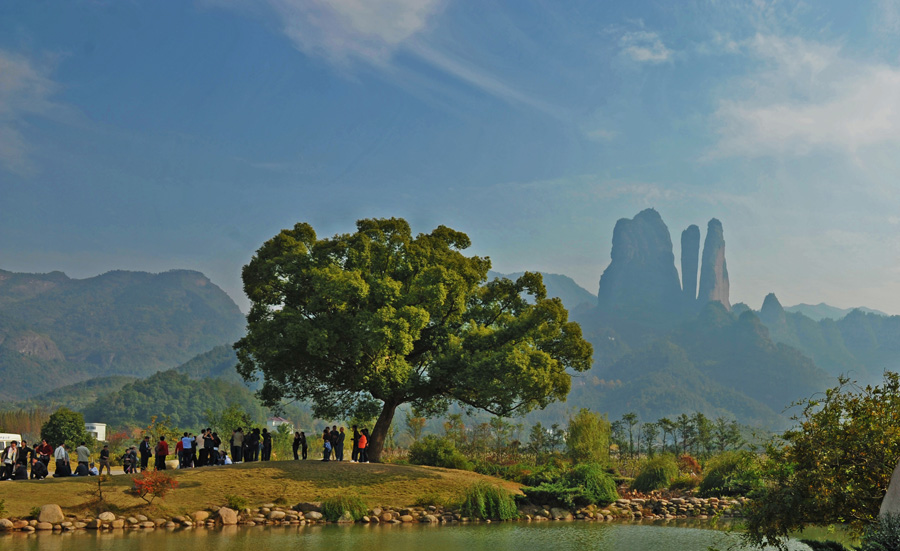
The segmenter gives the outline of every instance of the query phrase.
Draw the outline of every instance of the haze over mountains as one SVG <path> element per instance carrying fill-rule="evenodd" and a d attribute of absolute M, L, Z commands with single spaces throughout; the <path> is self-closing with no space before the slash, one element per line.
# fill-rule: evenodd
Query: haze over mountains
<path fill-rule="evenodd" d="M 731 305 L 724 225 L 714 218 L 706 224 L 705 238 L 697 224 L 681 232 L 680 276 L 668 227 L 654 209 L 646 209 L 630 219 L 619 219 L 613 233 L 610 263 L 601 276 L 596 296 L 562 274 L 543 274 L 549 296 L 559 296 L 594 346 L 594 366 L 588 373 L 575 375 L 569 401 L 535 415 L 560 422 L 572 407 L 588 407 L 616 418 L 633 410 L 645 421 L 698 411 L 771 428 L 785 425 L 784 407 L 833 385 L 838 374 L 847 374 L 865 383 L 879 381 L 882 369 L 900 369 L 900 317 L 857 309 L 845 311 L 825 305 L 783 308 L 774 293 L 767 296 L 758 312 L 741 303 Z M 193 386 L 212 403 L 236 401 L 259 413 L 248 388 L 234 370 L 235 358 L 230 346 L 244 331 L 244 318 L 232 300 L 201 273 L 181 270 L 159 274 L 112 272 L 84 280 L 73 280 L 60 273 L 22 274 L 0 271 L 0 400 L 29 400 L 28 405 L 68 405 L 96 416 L 111 415 L 123 422 L 144 422 L 151 411 L 177 410 L 178 402 L 191 399 Z M 183 424 L 198 421 L 201 411 L 179 411 Z M 168 393 L 166 399 L 145 397 Z M 205 381 L 201 390 L 193 381 Z"/>

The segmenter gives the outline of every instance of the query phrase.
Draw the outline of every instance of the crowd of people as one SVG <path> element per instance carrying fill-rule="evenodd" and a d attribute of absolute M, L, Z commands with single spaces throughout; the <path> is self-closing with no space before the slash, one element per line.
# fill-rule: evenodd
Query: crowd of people
<path fill-rule="evenodd" d="M 266 429 L 252 428 L 245 433 L 243 428 L 234 428 L 226 449 L 218 433 L 207 427 L 198 435 L 186 432 L 176 441 L 174 449 L 170 450 L 170 442 L 162 434 L 154 444 L 149 436 L 144 436 L 139 445 L 130 447 L 119 457 L 126 475 L 150 469 L 150 459 L 155 458 L 153 465 L 159 471 L 167 468 L 166 461 L 172 454 L 178 462 L 178 469 L 272 460 L 273 435 Z M 14 441 L 0 453 L 0 480 L 43 479 L 50 476 L 49 469 L 51 458 L 56 462 L 53 477 L 100 475 L 104 470 L 111 475 L 111 461 L 109 445 L 105 443 L 99 454 L 98 468 L 91 460 L 91 451 L 83 441 L 74 451 L 78 464 L 72 471 L 71 448 L 67 443 L 54 448 L 45 440 L 32 448 L 24 439 L 21 443 Z M 323 445 L 322 461 L 344 461 L 345 428 L 327 425 L 322 433 Z M 351 462 L 368 463 L 369 431 L 365 428 L 359 430 L 357 425 L 352 425 Z M 309 445 L 304 431 L 294 433 L 292 448 L 294 460 L 307 460 Z"/>

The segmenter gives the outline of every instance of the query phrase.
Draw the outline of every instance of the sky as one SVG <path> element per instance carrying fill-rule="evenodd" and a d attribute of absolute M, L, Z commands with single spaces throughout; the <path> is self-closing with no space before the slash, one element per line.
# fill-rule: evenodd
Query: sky
<path fill-rule="evenodd" d="M 766 293 L 775 292 L 783 304 L 826 302 L 839 307 L 865 306 L 900 314 L 900 1 L 645 1 L 455 0 L 7 0 L 0 2 L 0 269 L 22 272 L 62 271 L 79 279 L 118 269 L 158 272 L 179 268 L 201 270 L 246 309 L 239 272 L 265 240 L 298 222 L 309 222 L 322 237 L 353 231 L 356 219 L 395 216 L 408 219 L 417 233 L 445 224 L 470 235 L 470 253 L 489 256 L 497 272 L 533 270 L 567 274 L 593 293 L 608 262 L 614 223 L 651 206 L 659 211 L 672 233 L 677 259 L 681 230 L 717 217 L 724 225 L 732 301 L 759 308 Z"/>

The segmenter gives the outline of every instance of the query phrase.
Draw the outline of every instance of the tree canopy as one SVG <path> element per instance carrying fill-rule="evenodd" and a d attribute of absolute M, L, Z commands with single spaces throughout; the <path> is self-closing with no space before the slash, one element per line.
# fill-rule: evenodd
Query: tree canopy
<path fill-rule="evenodd" d="M 251 302 L 247 335 L 235 344 L 239 360 L 238 371 L 247 381 L 262 376 L 261 398 L 269 406 L 286 400 L 310 400 L 319 417 L 330 418 L 379 413 L 370 440 L 370 457 L 377 461 L 395 411 L 400 404 L 410 403 L 419 411 L 437 415 L 454 402 L 503 416 L 526 412 L 566 398 L 571 384 L 567 369 L 585 372 L 591 365 L 592 349 L 558 298 L 548 300 L 540 274 L 526 273 L 514 281 L 506 279 L 487 281 L 490 259 L 461 254 L 471 244 L 467 235 L 444 226 L 414 237 L 406 220 L 391 218 L 358 220 L 356 232 L 319 240 L 310 224 L 300 223 L 265 242 L 242 271 L 244 290 Z"/>
<path fill-rule="evenodd" d="M 893 470 L 900 460 L 900 374 L 885 372 L 883 385 L 859 388 L 842 377 L 838 386 L 827 391 L 822 395 L 802 402 L 797 426 L 783 434 L 780 442 L 768 446 L 763 470 L 768 486 L 754 498 L 749 507 L 747 536 L 755 544 L 784 544 L 789 533 L 810 525 L 846 524 L 859 531 L 877 519 Z"/>
<path fill-rule="evenodd" d="M 48 420 L 41 429 L 41 438 L 45 440 L 54 447 L 64 443 L 69 445 L 73 449 L 83 442 L 92 445 L 94 440 L 90 434 L 86 431 L 84 419 L 81 413 L 74 412 L 66 408 L 61 408 L 49 416 Z"/>

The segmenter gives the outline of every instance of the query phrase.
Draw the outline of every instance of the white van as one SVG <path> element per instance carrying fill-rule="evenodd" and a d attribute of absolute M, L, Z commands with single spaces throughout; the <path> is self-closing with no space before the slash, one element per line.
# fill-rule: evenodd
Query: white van
<path fill-rule="evenodd" d="M 22 439 L 21 434 L 7 433 L 0 433 L 0 453 L 8 447 L 12 441 L 16 441 L 20 446 Z"/>

